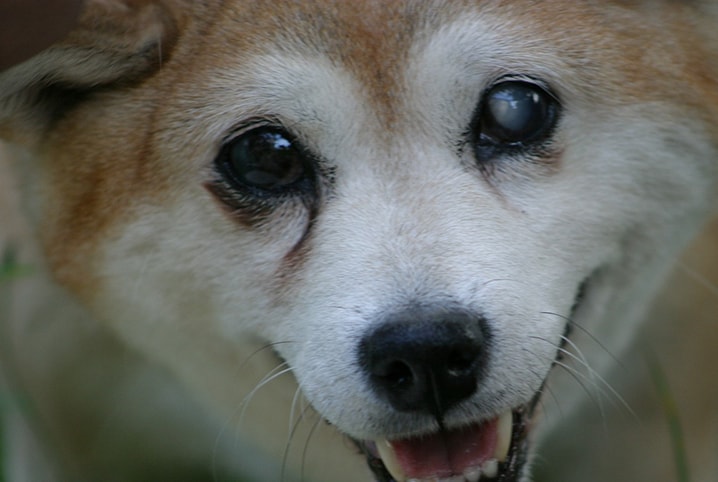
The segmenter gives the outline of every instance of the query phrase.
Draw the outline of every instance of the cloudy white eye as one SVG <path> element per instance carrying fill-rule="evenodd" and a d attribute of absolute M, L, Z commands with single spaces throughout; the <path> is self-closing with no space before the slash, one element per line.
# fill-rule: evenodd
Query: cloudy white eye
<path fill-rule="evenodd" d="M 494 151 L 508 147 L 527 147 L 544 141 L 552 132 L 557 120 L 559 107 L 555 97 L 542 87 L 527 81 L 512 80 L 501 82 L 490 88 L 483 96 L 472 129 L 475 143 L 478 149 Z"/>
<path fill-rule="evenodd" d="M 277 195 L 306 188 L 311 182 L 311 161 L 306 151 L 296 139 L 281 128 L 262 126 L 247 131 L 232 139 L 223 146 L 217 162 L 220 173 L 237 190 L 249 190 L 258 195 Z"/>

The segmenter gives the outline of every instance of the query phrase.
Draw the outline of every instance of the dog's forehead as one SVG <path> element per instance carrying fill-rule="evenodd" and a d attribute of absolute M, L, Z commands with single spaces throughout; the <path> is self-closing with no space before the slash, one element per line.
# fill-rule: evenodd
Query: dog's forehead
<path fill-rule="evenodd" d="M 327 127 L 340 126 L 343 119 L 332 119 L 340 110 L 346 115 L 369 115 L 372 126 L 372 142 L 378 142 L 382 135 L 399 135 L 406 124 L 432 116 L 431 107 L 419 113 L 415 108 L 429 101 L 444 103 L 435 113 L 466 116 L 462 109 L 472 110 L 477 96 L 488 78 L 514 68 L 519 71 L 527 64 L 536 64 L 527 49 L 545 57 L 544 65 L 555 64 L 545 70 L 560 71 L 557 54 L 531 40 L 540 27 L 520 21 L 491 2 L 351 2 L 339 0 L 325 0 L 316 2 L 228 3 L 207 29 L 207 35 L 213 40 L 203 43 L 202 53 L 191 56 L 193 65 L 181 67 L 183 85 L 191 98 L 195 95 L 196 85 L 211 84 L 203 93 L 203 101 L 213 101 L 218 106 L 205 111 L 233 110 L 236 118 L 274 117 L 287 124 L 301 125 L 304 131 L 311 131 L 312 121 L 321 121 L 322 126 L 315 130 L 320 134 Z M 348 129 L 334 128 L 345 136 L 361 123 L 354 119 L 353 126 L 342 125 Z M 184 102 L 179 109 L 189 110 Z"/>
<path fill-rule="evenodd" d="M 297 91 L 307 77 L 290 68 L 304 61 L 308 73 L 321 61 L 333 71 L 347 74 L 337 84 L 351 79 L 361 91 L 363 102 L 379 115 L 384 128 L 395 128 L 394 120 L 406 118 L 407 95 L 423 74 L 432 71 L 443 90 L 451 90 L 454 82 L 476 82 L 474 89 L 482 88 L 479 77 L 498 76 L 503 73 L 531 74 L 557 84 L 608 100 L 617 96 L 650 96 L 656 89 L 645 84 L 661 77 L 650 72 L 661 67 L 646 55 L 646 42 L 653 46 L 662 39 L 652 37 L 653 31 L 640 28 L 641 19 L 615 5 L 598 8 L 590 2 L 549 0 L 539 5 L 521 0 L 496 2 L 478 1 L 374 1 L 320 0 L 309 2 L 283 0 L 272 2 L 226 2 L 201 33 L 209 41 L 201 42 L 201 54 L 191 56 L 192 65 L 180 65 L 181 72 L 196 72 L 200 83 L 206 83 L 206 70 L 197 66 L 203 62 L 214 72 L 228 72 L 227 80 L 238 90 L 266 81 L 267 86 L 281 84 L 282 76 L 293 75 L 285 84 Z M 617 16 L 623 16 L 624 23 L 637 22 L 634 31 L 621 31 L 613 27 Z M 262 56 L 279 60 L 264 70 L 253 61 Z M 677 59 L 669 46 L 659 49 L 666 58 Z M 326 97 L 336 97 L 335 92 L 327 88 Z M 612 48 L 621 44 L 621 55 Z M 196 44 L 190 35 L 186 43 Z M 670 65 L 673 71 L 686 70 Z"/>
<path fill-rule="evenodd" d="M 377 110 L 389 116 L 393 111 L 392 95 L 401 90 L 403 69 L 425 7 L 420 3 L 366 1 L 324 0 L 312 2 L 299 2 L 284 0 L 276 2 L 227 2 L 222 13 L 216 16 L 211 31 L 217 42 L 209 42 L 205 58 L 210 59 L 215 69 L 233 71 L 241 82 L 247 82 L 244 76 L 254 74 L 260 77 L 263 72 L 272 84 L 290 71 L 296 77 L 289 83 L 299 88 L 304 77 L 291 68 L 304 61 L 307 74 L 313 69 L 323 70 L 316 62 L 320 61 L 332 67 L 335 74 L 340 70 L 350 75 L 366 94 L 365 98 Z M 262 67 L 253 62 L 258 57 L 278 59 L 262 72 Z M 327 96 L 335 94 L 328 89 Z M 247 58 L 252 66 L 247 68 Z"/>
<path fill-rule="evenodd" d="M 202 42 L 209 56 L 226 62 L 231 52 L 259 53 L 272 46 L 279 46 L 288 53 L 307 55 L 320 54 L 350 69 L 367 85 L 373 85 L 383 93 L 393 86 L 413 47 L 455 24 L 474 25 L 504 39 L 505 44 L 499 47 L 529 56 L 534 52 L 551 51 L 562 56 L 575 67 L 592 68 L 591 62 L 599 60 L 624 71 L 631 81 L 624 89 L 639 83 L 634 92 L 640 92 L 642 79 L 653 70 L 672 70 L 700 69 L 706 47 L 701 45 L 691 29 L 690 15 L 695 13 L 686 6 L 673 2 L 650 2 L 548 0 L 537 2 L 530 0 L 428 0 L 424 1 L 406 0 L 383 1 L 319 0 L 299 2 L 293 0 L 224 2 L 200 34 L 216 41 Z M 637 5 L 627 9 L 627 4 Z"/>

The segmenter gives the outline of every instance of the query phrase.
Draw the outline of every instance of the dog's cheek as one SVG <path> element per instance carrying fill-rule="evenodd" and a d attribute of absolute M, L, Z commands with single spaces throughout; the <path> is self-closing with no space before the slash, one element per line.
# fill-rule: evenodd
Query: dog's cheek
<path fill-rule="evenodd" d="M 177 217 L 172 210 L 181 210 L 183 205 L 198 204 L 197 193 L 202 188 L 190 185 L 198 175 L 185 157 L 166 158 L 152 133 L 162 127 L 154 124 L 159 113 L 156 99 L 164 89 L 161 82 L 149 82 L 144 90 L 130 90 L 116 93 L 98 94 L 69 112 L 58 122 L 40 150 L 39 158 L 27 164 L 28 179 L 34 185 L 32 202 L 49 266 L 57 280 L 91 305 L 100 304 L 96 301 L 109 279 L 119 278 L 119 274 L 106 271 L 109 261 L 132 261 L 132 256 L 143 256 L 147 271 L 171 252 L 164 252 L 157 243 L 163 233 L 169 237 L 180 221 L 194 229 L 194 225 Z M 134 248 L 115 251 L 113 247 L 118 240 L 133 236 L 138 240 Z"/>
<path fill-rule="evenodd" d="M 151 202 L 148 198 L 159 200 L 166 195 L 167 188 L 162 181 L 164 176 L 157 172 L 149 172 L 136 135 L 127 137 L 122 144 L 102 145 L 107 136 L 90 122 L 86 126 L 70 127 L 56 133 L 46 150 L 54 153 L 52 159 L 42 160 L 48 169 L 42 174 L 37 173 L 39 214 L 43 222 L 41 233 L 49 264 L 57 279 L 81 297 L 92 297 L 98 286 L 98 251 L 103 244 L 117 236 L 117 232 L 142 204 Z"/>

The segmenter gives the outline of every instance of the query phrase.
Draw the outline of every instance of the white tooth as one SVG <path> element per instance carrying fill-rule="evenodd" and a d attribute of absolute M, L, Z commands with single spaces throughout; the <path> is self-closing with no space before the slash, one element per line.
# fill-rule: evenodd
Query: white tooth
<path fill-rule="evenodd" d="M 388 471 L 395 480 L 397 482 L 409 482 L 399 463 L 394 450 L 389 441 L 385 439 L 382 439 L 375 441 L 376 446 L 382 461 Z"/>
<path fill-rule="evenodd" d="M 498 461 L 495 459 L 489 459 L 482 464 L 481 469 L 482 474 L 487 477 L 492 478 L 497 477 L 498 473 Z"/>
<path fill-rule="evenodd" d="M 463 474 L 463 475 L 467 482 L 477 482 L 480 480 L 482 471 L 481 468 L 471 468 L 466 470 Z"/>
<path fill-rule="evenodd" d="M 508 411 L 499 418 L 497 430 L 498 430 L 498 439 L 494 454 L 494 458 L 498 461 L 502 462 L 506 460 L 511 443 L 513 424 L 513 415 L 511 411 Z"/>

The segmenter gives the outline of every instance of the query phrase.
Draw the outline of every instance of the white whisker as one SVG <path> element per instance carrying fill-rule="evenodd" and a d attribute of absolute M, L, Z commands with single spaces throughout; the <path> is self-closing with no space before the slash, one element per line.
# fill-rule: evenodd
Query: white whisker
<path fill-rule="evenodd" d="M 680 262 L 677 266 L 680 270 L 694 281 L 707 290 L 718 297 L 718 285 L 710 280 L 705 276 L 699 272 L 695 269 L 689 266 L 684 262 Z"/>
<path fill-rule="evenodd" d="M 578 329 L 587 336 L 600 348 L 615 361 L 618 365 L 623 366 L 623 362 L 612 352 L 593 334 L 588 330 L 578 323 L 572 318 L 558 313 L 552 312 L 540 312 L 540 314 L 553 316 L 558 317 L 566 321 L 572 328 L 576 328 Z"/>
<path fill-rule="evenodd" d="M 302 395 L 301 387 L 297 387 L 294 394 L 290 408 L 289 421 L 287 433 L 291 433 L 293 427 L 295 422 L 294 419 L 294 415 L 298 408 L 299 402 Z M 300 414 L 303 410 L 303 408 L 299 410 Z"/>
<path fill-rule="evenodd" d="M 302 454 L 301 467 L 300 472 L 301 476 L 302 481 L 304 478 L 305 469 L 309 446 L 312 438 L 317 429 L 322 421 L 322 417 L 317 417 L 307 437 Z"/>
<path fill-rule="evenodd" d="M 556 365 L 561 367 L 574 377 L 578 376 L 590 383 L 597 396 L 594 400 L 601 412 L 602 417 L 606 420 L 602 401 L 604 397 L 610 401 L 616 402 L 621 406 L 633 417 L 637 419 L 637 415 L 630 405 L 616 389 L 597 371 L 592 367 L 582 352 L 574 342 L 566 337 L 562 337 L 565 343 L 576 351 L 579 354 L 575 354 L 569 350 L 557 345 L 553 342 L 544 338 L 536 336 L 529 337 L 548 343 L 562 354 L 577 363 L 584 368 L 586 372 L 577 369 L 566 363 L 557 360 L 553 361 Z"/>
<path fill-rule="evenodd" d="M 308 411 L 310 410 L 311 406 L 307 405 L 301 412 L 299 416 L 294 424 L 290 429 L 287 440 L 282 460 L 281 471 L 280 476 L 280 480 L 284 480 L 285 478 L 292 443 L 297 432 Z"/>
<path fill-rule="evenodd" d="M 589 373 L 591 377 L 598 381 L 603 387 L 607 389 L 610 393 L 633 417 L 637 418 L 636 414 L 630 405 L 610 383 L 597 371 L 591 366 L 582 352 L 574 342 L 567 337 L 561 336 L 562 340 L 577 352 L 578 356 L 570 351 L 563 348 L 559 348 L 562 353 L 584 366 Z"/>
<path fill-rule="evenodd" d="M 587 395 L 599 409 L 602 421 L 606 419 L 604 407 L 600 395 L 602 391 L 600 387 L 594 379 L 577 369 L 556 359 L 550 359 L 544 355 L 540 355 L 526 348 L 524 350 L 533 355 L 540 360 L 549 360 L 556 366 L 560 367 L 566 371 L 582 388 Z M 556 346 L 554 344 L 538 337 L 531 337 L 533 338 L 548 342 L 553 346 Z"/>
<path fill-rule="evenodd" d="M 538 392 L 542 393 L 542 394 L 547 392 L 550 396 L 560 413 L 563 417 L 563 411 L 560 403 L 554 391 L 550 387 L 548 383 L 544 383 L 545 377 L 543 374 L 539 373 L 532 369 L 530 369 L 531 372 L 542 385 Z M 543 397 L 539 397 L 539 403 L 541 403 L 542 407 L 545 407 L 543 400 Z M 534 355 L 538 357 L 535 353 Z"/>
<path fill-rule="evenodd" d="M 263 379 L 259 381 L 255 387 L 241 402 L 242 409 L 239 418 L 239 425 L 241 426 L 246 411 L 250 401 L 259 390 L 268 384 L 285 374 L 290 373 L 294 370 L 287 362 L 283 362 L 270 371 Z"/>

